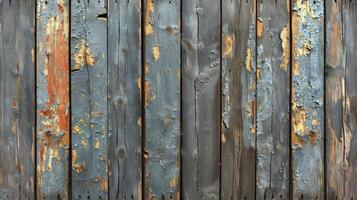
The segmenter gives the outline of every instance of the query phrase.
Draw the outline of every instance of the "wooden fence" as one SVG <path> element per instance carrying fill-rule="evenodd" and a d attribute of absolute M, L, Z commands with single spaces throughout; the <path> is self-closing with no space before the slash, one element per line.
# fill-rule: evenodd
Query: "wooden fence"
<path fill-rule="evenodd" d="M 187 200 L 320 199 L 352 200 L 357 198 L 357 34 L 357 0 L 36 0 L 0 0 L 0 200 L 67 199 L 137 199 L 152 200 L 183 199 Z"/>

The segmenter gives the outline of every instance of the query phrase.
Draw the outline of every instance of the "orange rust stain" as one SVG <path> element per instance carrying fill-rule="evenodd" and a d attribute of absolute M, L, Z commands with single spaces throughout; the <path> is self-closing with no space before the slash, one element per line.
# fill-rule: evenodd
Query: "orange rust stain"
<path fill-rule="evenodd" d="M 108 191 L 108 179 L 106 178 L 102 180 L 101 183 L 101 189 L 104 191 Z"/>
<path fill-rule="evenodd" d="M 311 143 L 313 144 L 317 144 L 318 136 L 316 132 L 314 131 L 310 131 L 309 138 Z"/>
<path fill-rule="evenodd" d="M 153 0 L 146 0 L 146 4 L 145 19 L 145 34 L 146 36 L 153 33 L 153 28 L 151 16 L 154 11 L 154 7 Z"/>
<path fill-rule="evenodd" d="M 264 30 L 264 24 L 262 19 L 260 17 L 257 21 L 257 37 L 260 38 L 263 36 Z"/>
<path fill-rule="evenodd" d="M 72 169 L 74 169 L 78 174 L 83 172 L 86 168 L 85 169 L 85 164 L 79 164 L 77 163 L 78 157 L 77 151 L 76 150 L 72 150 Z"/>
<path fill-rule="evenodd" d="M 224 43 L 223 50 L 223 57 L 226 58 L 232 58 L 233 54 L 233 51 L 234 39 L 231 35 L 227 34 L 224 34 L 223 39 L 224 40 L 223 45 Z"/>
<path fill-rule="evenodd" d="M 332 16 L 331 14 L 330 20 L 332 24 L 332 36 L 331 40 L 332 44 L 329 49 L 329 62 L 331 62 L 333 63 L 333 67 L 341 64 L 341 49 L 343 49 L 342 46 L 342 31 L 341 24 L 336 20 L 334 18 L 337 14 L 339 12 L 337 4 L 333 4 L 332 9 Z"/>
<path fill-rule="evenodd" d="M 297 134 L 293 133 L 291 135 L 291 142 L 293 146 L 293 148 L 302 148 L 304 145 L 304 141 L 301 139 L 300 138 Z"/>

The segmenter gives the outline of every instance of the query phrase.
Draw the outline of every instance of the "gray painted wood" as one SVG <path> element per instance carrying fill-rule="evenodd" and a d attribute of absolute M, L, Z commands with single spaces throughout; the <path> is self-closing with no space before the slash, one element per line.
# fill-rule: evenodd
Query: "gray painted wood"
<path fill-rule="evenodd" d="M 290 97 L 290 5 L 289 1 L 270 1 L 264 0 L 258 1 L 257 14 L 257 113 L 257 142 L 256 146 L 257 152 L 256 183 L 256 199 L 289 199 L 289 153 L 290 145 L 289 141 L 290 121 L 289 103 Z"/>
<path fill-rule="evenodd" d="M 256 100 L 255 96 L 256 88 L 256 1 L 234 0 L 223 0 L 222 3 L 222 98 L 222 131 L 221 136 L 222 140 L 221 147 L 221 199 L 228 200 L 255 199 L 255 166 L 256 114 Z"/>
<path fill-rule="evenodd" d="M 35 9 L 35 1 L 16 1 L 0 0 L 0 199 L 8 200 L 35 200 L 34 172 L 35 168 L 34 154 L 35 136 L 34 128 L 35 118 L 35 97 L 34 93 L 35 87 L 35 65 L 33 56 L 35 44 L 35 23 L 34 19 Z"/>
<path fill-rule="evenodd" d="M 212 0 L 205 1 L 197 0 L 186 0 L 182 2 L 182 65 L 183 69 L 182 76 L 182 126 L 183 130 L 182 137 L 182 196 L 184 200 L 215 199 L 219 199 L 219 190 L 220 170 L 219 166 L 220 158 L 220 59 L 220 1 Z"/>
<path fill-rule="evenodd" d="M 326 132 L 327 136 L 326 140 L 327 156 L 326 168 L 327 176 L 326 190 L 328 199 L 355 199 L 357 195 L 355 188 L 357 181 L 357 166 L 356 162 L 357 156 L 356 151 L 357 141 L 354 135 L 356 128 L 357 113 L 356 106 L 357 95 L 355 74 L 357 73 L 357 62 L 355 58 L 355 53 L 357 49 L 356 43 L 354 39 L 357 32 L 356 24 L 357 16 L 357 2 L 346 0 L 339 0 L 337 1 L 326 2 Z"/>
<path fill-rule="evenodd" d="M 55 1 L 37 0 L 37 7 L 37 73 L 37 125 L 36 129 L 37 155 L 37 199 L 68 199 L 69 159 L 69 144 L 70 142 L 69 123 L 69 42 L 68 38 L 69 32 L 68 28 L 69 24 L 69 2 L 60 0 Z"/>
<path fill-rule="evenodd" d="M 144 123 L 145 142 L 144 143 L 144 164 L 145 168 L 144 183 L 144 199 L 180 199 L 180 133 L 181 129 L 180 116 L 181 111 L 180 108 L 180 76 L 181 72 L 180 63 L 180 0 L 163 1 L 159 0 L 146 0 L 144 6 L 144 16 L 145 20 L 144 29 L 144 57 L 145 81 L 142 83 L 144 88 L 143 93 L 145 114 Z"/>
<path fill-rule="evenodd" d="M 109 137 L 108 141 L 109 171 L 109 199 L 142 199 L 142 147 L 141 149 L 142 141 L 141 128 L 142 120 L 141 97 L 141 47 L 141 0 L 136 0 L 132 1 L 122 0 L 117 1 L 110 0 L 108 11 L 108 68 L 109 72 L 108 77 L 109 83 L 108 92 L 109 96 L 108 109 Z"/>
<path fill-rule="evenodd" d="M 291 119 L 291 137 L 292 153 L 291 157 L 292 198 L 295 199 L 324 199 L 324 99 L 324 1 L 312 0 L 292 0 L 292 56 Z"/>
<path fill-rule="evenodd" d="M 85 198 L 96 199 L 108 199 L 108 184 L 107 121 L 107 84 L 108 80 L 107 69 L 107 2 L 103 0 L 73 0 L 71 3 L 71 98 L 72 146 L 72 199 L 81 199 Z"/>

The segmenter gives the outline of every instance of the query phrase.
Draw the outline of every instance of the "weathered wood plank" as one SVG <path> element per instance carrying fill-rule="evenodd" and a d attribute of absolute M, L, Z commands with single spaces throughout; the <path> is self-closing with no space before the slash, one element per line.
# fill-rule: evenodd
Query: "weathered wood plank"
<path fill-rule="evenodd" d="M 68 42 L 69 28 L 68 30 L 69 22 L 68 12 L 69 2 L 61 0 L 54 1 L 38 0 L 37 3 L 37 91 L 37 188 L 37 199 L 68 199 L 69 145 L 70 141 L 69 128 L 69 46 Z"/>
<path fill-rule="evenodd" d="M 256 146 L 257 152 L 256 185 L 256 199 L 288 199 L 289 195 L 289 157 L 290 141 L 289 137 L 290 125 L 290 113 L 289 109 L 290 93 L 290 1 L 272 1 L 264 0 L 258 1 L 257 14 L 257 113 L 257 142 Z"/>
<path fill-rule="evenodd" d="M 181 72 L 180 65 L 180 0 L 163 1 L 159 0 L 145 0 L 144 8 L 145 12 L 144 49 L 145 62 L 144 65 L 145 71 L 144 90 L 143 94 L 144 100 L 145 116 L 144 123 L 145 136 L 144 158 L 145 166 L 144 199 L 180 199 L 180 130 L 181 125 L 180 120 L 180 76 Z"/>
<path fill-rule="evenodd" d="M 256 82 L 256 1 L 236 0 L 222 0 L 222 7 L 222 95 L 222 131 L 221 136 L 222 140 L 221 149 L 221 160 L 222 164 L 221 169 L 222 176 L 221 181 L 221 199 L 228 200 L 255 199 L 255 167 L 256 161 L 255 157 L 256 111 L 256 100 L 255 96 Z M 210 31 L 204 31 L 205 34 Z"/>
<path fill-rule="evenodd" d="M 357 111 L 356 113 L 357 87 L 356 89 L 357 82 L 355 76 L 357 72 L 357 61 L 355 57 L 355 53 L 357 49 L 355 38 L 357 31 L 356 23 L 357 17 L 357 2 L 346 0 L 340 0 L 336 1 L 326 2 L 326 99 L 326 130 L 327 136 L 326 140 L 327 156 L 327 191 L 328 199 L 355 199 L 357 195 L 355 188 L 357 183 L 357 166 L 356 162 L 357 158 L 356 150 L 357 146 L 357 141 L 354 135 L 356 129 Z"/>
<path fill-rule="evenodd" d="M 72 199 L 90 198 L 91 199 L 108 199 L 107 146 L 107 52 L 107 6 L 105 0 L 73 0 L 71 3 L 71 74 L 72 138 Z"/>
<path fill-rule="evenodd" d="M 108 109 L 109 137 L 108 143 L 109 143 L 108 153 L 109 159 L 109 171 L 110 199 L 142 199 L 141 183 L 142 177 L 142 157 L 141 112 L 141 56 L 141 0 L 136 0 L 132 1 L 122 0 L 116 1 L 110 0 L 108 11 L 108 55 L 109 85 L 108 89 L 109 99 Z"/>
<path fill-rule="evenodd" d="M 220 24 L 220 1 L 212 0 L 205 1 L 197 0 L 186 0 L 182 2 L 182 62 L 183 66 L 182 81 L 182 123 L 183 127 L 182 150 L 182 181 L 183 199 L 193 199 L 197 200 L 202 199 L 219 199 L 219 190 L 220 170 L 219 166 L 220 158 Z"/>
<path fill-rule="evenodd" d="M 306 199 L 324 199 L 324 107 L 323 109 L 324 101 L 324 1 L 320 0 L 292 0 L 292 75 L 291 118 L 292 172 L 292 198 L 295 199 L 301 198 Z"/>
<path fill-rule="evenodd" d="M 35 137 L 34 127 L 35 119 L 35 97 L 34 93 L 35 85 L 35 65 L 34 60 L 35 34 L 35 1 L 16 1 L 0 0 L 0 199 L 9 200 L 35 200 L 35 188 L 34 184 L 35 157 L 34 153 Z"/>

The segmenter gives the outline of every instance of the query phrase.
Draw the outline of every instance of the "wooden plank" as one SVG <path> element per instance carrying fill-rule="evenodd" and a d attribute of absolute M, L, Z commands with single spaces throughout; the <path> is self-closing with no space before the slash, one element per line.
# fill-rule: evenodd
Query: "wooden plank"
<path fill-rule="evenodd" d="M 291 123 L 292 167 L 292 199 L 324 199 L 324 106 L 324 7 L 324 1 L 316 0 L 293 0 L 292 9 L 292 70 Z"/>
<path fill-rule="evenodd" d="M 256 162 L 255 155 L 256 126 L 255 122 L 256 112 L 256 100 L 255 96 L 256 80 L 256 1 L 236 0 L 223 0 L 222 5 L 222 44 L 222 131 L 221 136 L 222 140 L 221 147 L 221 160 L 222 164 L 221 169 L 222 176 L 221 181 L 221 199 L 228 200 L 255 199 L 255 166 Z M 205 35 L 208 31 L 202 31 Z"/>
<path fill-rule="evenodd" d="M 357 72 L 357 62 L 355 58 L 356 47 L 356 43 L 354 39 L 357 32 L 356 24 L 357 16 L 357 4 L 355 1 L 341 0 L 336 1 L 326 2 L 326 98 L 326 132 L 327 136 L 326 140 L 327 156 L 327 185 L 327 191 L 328 199 L 355 199 L 357 196 L 355 189 L 357 182 L 357 165 L 355 161 L 357 157 L 356 151 L 357 141 L 353 134 L 356 128 L 356 102 L 357 92 L 355 76 Z"/>
<path fill-rule="evenodd" d="M 141 115 L 141 97 L 140 99 L 141 88 L 141 0 L 136 0 L 132 1 L 122 0 L 119 1 L 109 0 L 108 21 L 108 67 L 109 72 L 108 76 L 109 84 L 108 90 L 109 98 L 108 111 L 109 133 L 109 142 L 108 154 L 110 163 L 109 168 L 109 182 L 110 188 L 109 199 L 142 199 L 141 195 L 142 165 L 142 160 Z"/>
<path fill-rule="evenodd" d="M 256 146 L 257 150 L 256 187 L 256 199 L 288 199 L 289 195 L 289 157 L 290 141 L 289 137 L 290 125 L 290 113 L 289 109 L 290 93 L 290 1 L 277 1 L 273 2 L 264 0 L 265 1 L 258 1 L 257 14 L 257 114 L 257 142 Z"/>
<path fill-rule="evenodd" d="M 144 186 L 144 199 L 180 199 L 180 114 L 180 76 L 181 72 L 180 65 L 180 0 L 163 1 L 157 0 L 145 0 L 144 5 L 145 12 L 144 49 L 145 62 L 144 65 L 145 71 L 144 90 L 143 94 L 144 100 L 145 115 L 144 124 L 145 135 L 144 152 L 145 179 Z"/>
<path fill-rule="evenodd" d="M 37 91 L 37 186 L 37 199 L 68 199 L 69 145 L 70 141 L 69 128 L 69 52 L 68 38 L 69 32 L 68 28 L 69 24 L 68 10 L 69 4 L 61 0 L 54 1 L 38 0 L 37 3 Z"/>
<path fill-rule="evenodd" d="M 34 60 L 35 34 L 35 1 L 16 1 L 0 0 L 0 198 L 5 200 L 22 199 L 31 200 L 35 199 L 34 183 L 35 157 L 34 153 L 35 137 L 34 127 L 35 121 L 35 97 L 34 93 L 35 85 L 35 65 Z"/>
<path fill-rule="evenodd" d="M 71 2 L 71 85 L 72 143 L 72 199 L 108 199 L 108 191 L 107 156 L 107 72 L 107 6 L 105 0 L 88 1 L 86 0 L 75 0 Z"/>
<path fill-rule="evenodd" d="M 220 161 L 220 58 L 220 1 L 214 0 L 203 1 L 199 0 L 186 0 L 182 2 L 182 62 L 183 66 L 182 81 L 182 125 L 183 130 L 182 147 L 182 181 L 183 199 L 219 199 Z"/>

